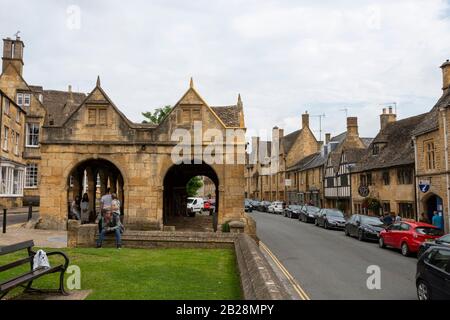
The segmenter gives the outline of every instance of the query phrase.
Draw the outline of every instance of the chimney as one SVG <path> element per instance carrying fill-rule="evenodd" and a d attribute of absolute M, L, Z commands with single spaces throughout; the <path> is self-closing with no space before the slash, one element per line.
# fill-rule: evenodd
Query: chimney
<path fill-rule="evenodd" d="M 387 114 L 386 109 L 387 108 L 383 108 L 382 113 L 380 116 L 380 129 L 383 130 L 384 130 L 389 123 L 392 123 L 396 121 L 396 115 L 393 111 L 392 107 L 390 106 L 388 110 L 389 110 Z"/>
<path fill-rule="evenodd" d="M 23 54 L 24 44 L 18 35 L 15 40 L 9 38 L 3 39 L 3 54 L 2 61 L 3 59 L 2 68 L 2 72 L 4 72 L 9 64 L 12 64 L 17 70 L 20 75 L 22 75 L 23 69 Z"/>
<path fill-rule="evenodd" d="M 354 136 L 358 137 L 359 136 L 358 129 L 358 121 L 357 117 L 348 117 L 347 120 L 347 136 Z"/>
<path fill-rule="evenodd" d="M 331 133 L 326 133 L 325 136 L 325 145 L 328 145 L 331 139 Z"/>
<path fill-rule="evenodd" d="M 72 91 L 72 87 L 70 84 L 68 87 L 68 94 L 67 103 L 72 103 L 70 104 L 74 103 L 74 100 Z"/>
<path fill-rule="evenodd" d="M 307 111 L 306 110 L 304 114 L 302 114 L 302 128 L 310 127 L 309 126 L 309 115 Z"/>
<path fill-rule="evenodd" d="M 450 61 L 448 60 L 446 60 L 446 61 L 441 67 L 443 74 L 443 89 L 445 93 L 450 87 Z"/>

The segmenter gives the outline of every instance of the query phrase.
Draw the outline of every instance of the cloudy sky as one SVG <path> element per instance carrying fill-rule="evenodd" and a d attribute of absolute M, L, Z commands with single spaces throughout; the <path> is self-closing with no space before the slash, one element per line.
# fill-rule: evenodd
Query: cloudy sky
<path fill-rule="evenodd" d="M 396 102 L 399 119 L 428 111 L 441 94 L 442 79 L 439 67 L 450 55 L 450 2 L 442 0 L 352 1 L 265 1 L 261 0 L 129 1 L 98 0 L 82 1 L 43 0 L 37 1 L 1 0 L 0 27 L 2 37 L 13 36 L 18 29 L 25 44 L 25 78 L 29 83 L 42 85 L 47 89 L 65 89 L 70 83 L 77 91 L 88 92 L 94 87 L 97 74 L 101 76 L 103 88 L 131 120 L 141 122 L 141 112 L 176 102 L 187 89 L 190 76 L 194 77 L 195 86 L 210 105 L 227 105 L 236 103 L 238 93 L 242 94 L 249 133 L 253 134 L 277 125 L 284 128 L 287 133 L 300 127 L 302 113 L 306 110 L 313 116 L 324 114 L 323 131 L 336 134 L 345 130 L 345 114 L 359 117 L 361 136 L 374 136 L 379 128 L 378 116 L 384 104 Z M 311 117 L 311 125 L 318 135 L 318 117 Z"/>

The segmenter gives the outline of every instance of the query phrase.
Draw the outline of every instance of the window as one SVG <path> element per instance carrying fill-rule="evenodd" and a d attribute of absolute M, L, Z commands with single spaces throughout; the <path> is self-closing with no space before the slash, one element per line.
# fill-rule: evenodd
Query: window
<path fill-rule="evenodd" d="M 27 123 L 27 127 L 26 144 L 27 147 L 38 147 L 39 145 L 39 124 L 37 123 Z"/>
<path fill-rule="evenodd" d="M 16 114 L 15 121 L 18 123 L 20 123 L 20 114 L 21 116 L 20 111 L 17 107 L 16 109 Z"/>
<path fill-rule="evenodd" d="M 326 181 L 327 181 L 327 187 L 329 188 L 334 187 L 334 178 L 332 177 L 328 177 Z"/>
<path fill-rule="evenodd" d="M 415 216 L 413 203 L 406 202 L 404 203 L 399 203 L 398 206 L 398 213 L 402 218 L 415 219 Z"/>
<path fill-rule="evenodd" d="M 372 184 L 372 174 L 370 173 L 366 173 L 368 174 L 361 174 L 360 177 L 360 185 L 363 186 L 371 186 Z"/>
<path fill-rule="evenodd" d="M 427 142 L 425 143 L 426 169 L 431 170 L 435 169 L 436 168 L 435 161 L 435 146 L 433 141 L 429 142 Z"/>
<path fill-rule="evenodd" d="M 345 186 L 344 187 L 349 185 L 348 182 L 348 175 L 342 175 L 341 177 L 340 175 L 341 182 L 341 186 Z"/>
<path fill-rule="evenodd" d="M 89 109 L 88 110 L 88 124 L 93 125 L 97 124 L 96 123 L 96 109 L 91 108 Z"/>
<path fill-rule="evenodd" d="M 26 107 L 29 107 L 30 105 L 31 100 L 31 96 L 28 92 L 28 94 L 24 94 L 23 97 L 24 97 L 23 101 L 24 99 L 24 104 L 22 104 Z"/>
<path fill-rule="evenodd" d="M 399 168 L 401 169 L 397 169 L 397 172 L 398 184 L 412 184 L 412 170 L 409 168 Z"/>
<path fill-rule="evenodd" d="M 400 227 L 401 231 L 409 231 L 410 229 L 410 225 L 406 224 L 407 223 L 402 223 Z"/>
<path fill-rule="evenodd" d="M 101 125 L 106 125 L 107 123 L 107 110 L 105 109 L 100 109 L 98 110 L 99 114 L 98 124 Z"/>
<path fill-rule="evenodd" d="M 390 202 L 382 202 L 382 207 L 383 213 L 390 213 L 391 211 Z"/>
<path fill-rule="evenodd" d="M 367 185 L 370 186 L 372 185 L 372 175 L 373 174 L 369 173 L 367 175 Z"/>
<path fill-rule="evenodd" d="M 14 150 L 15 155 L 19 155 L 19 147 L 20 139 L 20 135 L 19 133 L 15 133 L 15 135 L 13 135 L 14 139 L 15 139 Z"/>
<path fill-rule="evenodd" d="M 372 151 L 373 155 L 378 155 L 380 150 L 380 146 L 377 144 L 373 144 Z"/>
<path fill-rule="evenodd" d="M 383 180 L 383 184 L 386 185 L 390 185 L 390 176 L 389 171 L 383 171 L 382 176 Z"/>
<path fill-rule="evenodd" d="M 4 196 L 10 196 L 23 195 L 23 170 L 14 167 L 10 165 L 2 165 L 0 171 L 0 194 Z"/>
<path fill-rule="evenodd" d="M 3 135 L 3 149 L 4 151 L 8 151 L 8 144 L 9 136 L 8 138 L 9 132 L 9 128 L 5 126 L 3 132 L 4 130 Z"/>
<path fill-rule="evenodd" d="M 30 188 L 39 186 L 38 185 L 38 165 L 35 163 L 31 163 L 27 165 L 26 172 L 25 187 Z"/>
<path fill-rule="evenodd" d="M 7 115 L 11 114 L 10 113 L 10 101 L 6 98 L 5 97 L 4 113 Z"/>
<path fill-rule="evenodd" d="M 450 251 L 446 250 L 442 250 L 436 249 L 432 251 L 428 257 L 428 263 L 432 265 L 437 268 L 447 272 L 450 270 L 449 266 L 450 262 Z"/>
<path fill-rule="evenodd" d="M 23 106 L 24 102 L 24 100 L 23 93 L 18 93 L 17 96 L 17 100 L 16 98 L 17 105 L 22 106 Z"/>

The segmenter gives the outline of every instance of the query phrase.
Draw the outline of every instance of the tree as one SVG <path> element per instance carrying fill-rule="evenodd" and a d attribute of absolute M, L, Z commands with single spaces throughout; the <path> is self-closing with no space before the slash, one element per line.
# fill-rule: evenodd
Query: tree
<path fill-rule="evenodd" d="M 142 115 L 147 119 L 142 122 L 143 123 L 147 123 L 156 124 L 156 125 L 160 123 L 171 110 L 173 106 L 168 105 L 164 106 L 165 107 L 155 109 L 154 113 L 150 111 L 148 112 L 143 112 Z"/>
<path fill-rule="evenodd" d="M 193 197 L 197 195 L 197 191 L 203 186 L 203 183 L 201 177 L 197 176 L 192 178 L 191 178 L 187 184 L 186 189 L 188 197 Z"/>

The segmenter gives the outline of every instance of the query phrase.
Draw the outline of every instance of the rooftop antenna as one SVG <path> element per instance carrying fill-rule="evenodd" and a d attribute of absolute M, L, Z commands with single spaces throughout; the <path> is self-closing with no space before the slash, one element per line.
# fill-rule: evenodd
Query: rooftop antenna
<path fill-rule="evenodd" d="M 347 107 L 339 110 L 340 111 L 346 112 L 345 113 L 347 119 L 348 116 L 348 108 Z"/>
<path fill-rule="evenodd" d="M 325 112 L 324 114 L 316 115 L 311 115 L 311 117 L 315 117 L 319 118 L 319 141 L 322 141 L 322 118 L 325 118 L 326 117 Z"/>
<path fill-rule="evenodd" d="M 387 106 L 394 106 L 394 111 L 396 115 L 397 113 L 397 102 L 389 102 L 387 103 L 383 103 L 380 105 Z"/>

